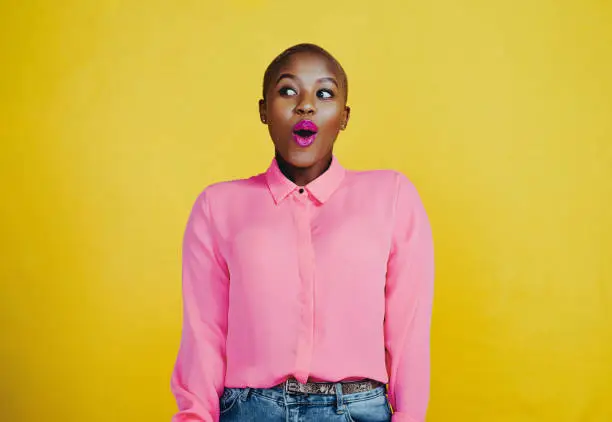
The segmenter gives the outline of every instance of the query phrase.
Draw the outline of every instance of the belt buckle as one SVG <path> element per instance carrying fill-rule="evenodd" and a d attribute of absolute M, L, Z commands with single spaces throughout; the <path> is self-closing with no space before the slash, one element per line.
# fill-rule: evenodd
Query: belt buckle
<path fill-rule="evenodd" d="M 302 391 L 300 388 L 300 383 L 295 379 L 290 378 L 285 381 L 285 391 L 295 393 L 301 393 Z"/>

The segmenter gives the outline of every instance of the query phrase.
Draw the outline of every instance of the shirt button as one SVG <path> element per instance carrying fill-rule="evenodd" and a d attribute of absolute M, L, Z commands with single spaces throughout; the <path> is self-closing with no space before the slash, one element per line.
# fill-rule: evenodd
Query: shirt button
<path fill-rule="evenodd" d="M 302 188 L 300 188 L 299 191 L 300 194 L 303 194 L 304 193 L 304 189 Z"/>

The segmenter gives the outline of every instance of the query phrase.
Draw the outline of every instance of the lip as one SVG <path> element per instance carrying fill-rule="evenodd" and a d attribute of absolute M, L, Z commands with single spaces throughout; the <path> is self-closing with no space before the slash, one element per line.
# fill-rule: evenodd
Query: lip
<path fill-rule="evenodd" d="M 313 144 L 315 139 L 317 135 L 316 133 L 308 137 L 303 137 L 295 133 L 293 133 L 293 138 L 296 143 L 301 147 L 307 147 Z"/>
<path fill-rule="evenodd" d="M 303 120 L 295 124 L 293 128 L 293 138 L 296 143 L 301 147 L 307 147 L 313 144 L 318 132 L 318 127 L 313 121 L 309 120 Z M 305 137 L 301 136 L 296 132 L 304 130 L 312 132 L 312 135 Z"/>
<path fill-rule="evenodd" d="M 311 120 L 301 120 L 293 126 L 293 139 L 295 143 L 304 148 L 310 146 L 315 140 L 317 133 L 319 129 L 315 123 Z M 305 137 L 298 135 L 299 130 L 306 130 L 313 133 L 311 136 Z"/>
<path fill-rule="evenodd" d="M 293 128 L 293 132 L 296 132 L 302 130 L 306 130 L 314 132 L 318 132 L 318 128 L 316 124 L 313 121 L 309 120 L 302 120 L 296 124 Z"/>

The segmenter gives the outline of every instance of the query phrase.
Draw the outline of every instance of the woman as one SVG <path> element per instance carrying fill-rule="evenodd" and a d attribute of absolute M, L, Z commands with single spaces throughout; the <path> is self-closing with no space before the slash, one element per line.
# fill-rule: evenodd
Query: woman
<path fill-rule="evenodd" d="M 299 44 L 280 54 L 266 69 L 259 116 L 268 129 L 275 148 L 275 158 L 266 172 L 247 179 L 218 183 L 204 189 L 195 202 L 186 227 L 183 248 L 183 288 L 184 316 L 182 340 L 171 384 L 179 409 L 172 421 L 291 421 L 424 422 L 429 393 L 429 337 L 433 290 L 433 251 L 430 225 L 416 190 L 406 177 L 394 171 L 353 172 L 343 168 L 332 152 L 339 131 L 346 129 L 349 117 L 347 76 L 340 64 L 326 51 L 313 44 Z"/>

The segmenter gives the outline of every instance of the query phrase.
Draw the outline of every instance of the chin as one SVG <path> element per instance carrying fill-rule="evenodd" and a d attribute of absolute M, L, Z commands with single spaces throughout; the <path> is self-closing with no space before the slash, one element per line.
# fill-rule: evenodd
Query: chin
<path fill-rule="evenodd" d="M 285 161 L 295 167 L 302 168 L 307 168 L 312 166 L 322 159 L 316 148 L 309 148 L 303 149 L 291 149 L 290 150 L 280 154 Z"/>
<path fill-rule="evenodd" d="M 297 152 L 293 152 L 289 153 L 287 157 L 282 156 L 287 162 L 295 167 L 302 168 L 307 168 L 313 166 L 317 161 L 315 154 L 310 154 L 303 152 L 299 151 Z"/>

